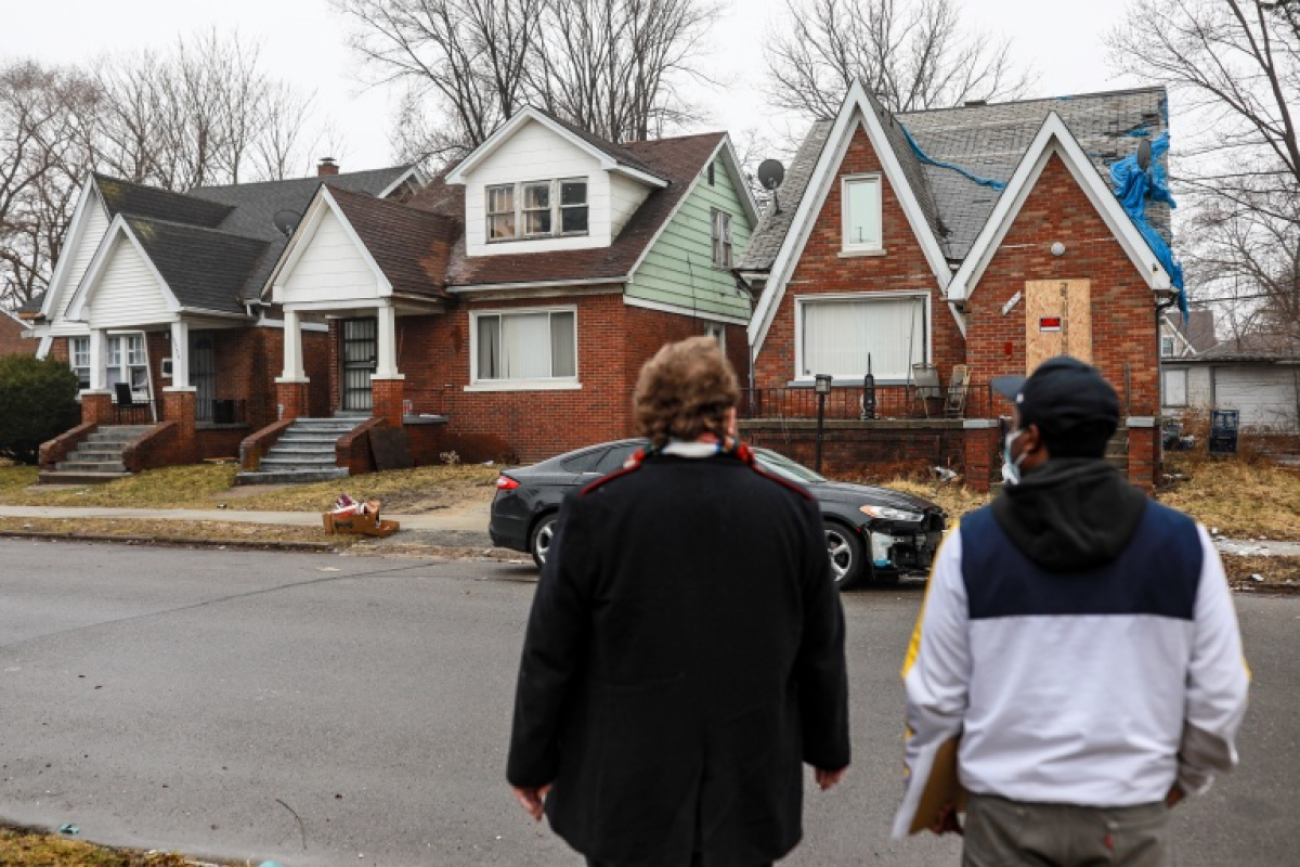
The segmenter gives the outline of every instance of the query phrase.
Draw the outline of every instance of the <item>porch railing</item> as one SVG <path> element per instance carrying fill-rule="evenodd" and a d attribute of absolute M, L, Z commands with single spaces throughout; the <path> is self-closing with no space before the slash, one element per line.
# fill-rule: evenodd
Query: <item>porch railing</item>
<path fill-rule="evenodd" d="M 134 400 L 129 404 L 125 404 L 114 402 L 113 406 L 114 414 L 114 423 L 121 425 L 149 425 L 165 420 L 164 405 L 164 399 L 158 398 L 151 401 L 145 400 Z"/>
<path fill-rule="evenodd" d="M 830 420 L 941 419 L 988 418 L 995 408 L 993 392 L 987 383 L 956 386 L 878 385 L 869 391 L 865 386 L 834 386 L 825 398 L 825 418 Z M 818 414 L 818 396 L 812 387 L 779 387 L 775 388 L 742 389 L 738 415 L 744 419 L 815 419 Z M 999 410 L 1009 414 L 1009 405 Z"/>

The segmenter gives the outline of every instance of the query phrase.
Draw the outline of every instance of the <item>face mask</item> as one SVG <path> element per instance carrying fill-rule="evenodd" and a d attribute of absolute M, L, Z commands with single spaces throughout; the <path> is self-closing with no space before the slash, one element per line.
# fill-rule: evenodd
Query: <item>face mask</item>
<path fill-rule="evenodd" d="M 1007 434 L 1004 440 L 1004 462 L 1002 468 L 1002 478 L 1005 483 L 1015 485 L 1021 481 L 1020 465 L 1026 456 L 1022 453 L 1018 458 L 1012 459 L 1012 444 L 1024 431 L 1018 430 Z"/>

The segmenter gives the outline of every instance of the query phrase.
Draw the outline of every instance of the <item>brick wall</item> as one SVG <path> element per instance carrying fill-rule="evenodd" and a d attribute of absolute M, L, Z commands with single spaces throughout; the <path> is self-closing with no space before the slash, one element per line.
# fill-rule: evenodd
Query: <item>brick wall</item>
<path fill-rule="evenodd" d="M 1158 355 L 1153 294 L 1059 156 L 1053 155 L 978 284 L 972 288 L 967 305 L 968 329 L 967 359 L 974 382 L 982 382 L 1001 374 L 1026 374 L 1026 302 L 1022 299 L 1006 317 L 1001 308 L 1031 280 L 1090 279 L 1094 362 L 1120 394 L 1123 415 L 1157 415 Z M 1052 256 L 1050 246 L 1059 240 L 1067 249 L 1062 257 Z M 1132 388 L 1126 405 L 1125 382 L 1126 364 Z M 1009 404 L 1000 400 L 997 409 L 1009 416 Z"/>
<path fill-rule="evenodd" d="M 827 422 L 824 429 L 822 473 L 835 479 L 878 482 L 901 476 L 929 475 L 935 465 L 964 473 L 966 460 L 966 437 L 960 421 L 921 420 L 913 422 Z M 816 443 L 816 421 L 788 420 L 784 421 L 741 421 L 741 437 L 754 445 L 770 448 L 810 467 L 815 467 Z"/>
<path fill-rule="evenodd" d="M 882 165 L 863 128 L 857 129 L 836 176 L 881 171 L 883 255 L 841 257 L 843 231 L 840 182 L 832 183 L 756 360 L 756 387 L 763 388 L 785 386 L 795 374 L 795 296 L 826 294 L 920 291 L 930 295 L 930 336 L 933 358 L 945 383 L 950 375 L 951 365 L 965 360 L 962 336 L 942 296 L 935 277 L 895 193 L 883 173 Z"/>
<path fill-rule="evenodd" d="M 27 326 L 0 312 L 0 355 L 18 354 L 25 355 L 34 355 L 40 344 L 39 340 L 21 337 Z"/>

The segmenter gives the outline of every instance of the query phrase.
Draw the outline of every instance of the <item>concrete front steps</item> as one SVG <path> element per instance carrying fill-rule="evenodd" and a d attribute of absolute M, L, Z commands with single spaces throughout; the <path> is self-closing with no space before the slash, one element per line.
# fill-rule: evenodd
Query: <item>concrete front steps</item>
<path fill-rule="evenodd" d="M 55 471 L 42 471 L 38 477 L 40 484 L 87 484 L 104 483 L 132 475 L 123 464 L 123 452 L 129 444 L 151 428 L 147 425 L 101 426 L 68 455 L 66 461 L 57 462 Z"/>
<path fill-rule="evenodd" d="M 370 416 L 340 416 L 332 418 L 297 418 L 285 431 L 262 459 L 258 471 L 241 471 L 236 478 L 236 484 L 275 484 L 316 482 L 349 476 L 348 468 L 336 466 L 335 446 L 338 439 L 349 433 Z"/>

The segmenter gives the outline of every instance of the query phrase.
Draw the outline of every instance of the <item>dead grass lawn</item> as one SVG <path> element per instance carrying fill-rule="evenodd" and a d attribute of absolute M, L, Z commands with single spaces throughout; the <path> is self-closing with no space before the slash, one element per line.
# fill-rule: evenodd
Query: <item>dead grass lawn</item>
<path fill-rule="evenodd" d="M 108 849 L 84 842 L 48 835 L 16 830 L 0 829 L 0 865 L 7 867 L 184 867 L 187 862 L 183 856 L 173 853 L 145 853 L 137 851 Z"/>
<path fill-rule="evenodd" d="M 1167 463 L 1166 472 L 1184 476 L 1159 493 L 1159 501 L 1195 517 L 1208 527 L 1217 527 L 1221 534 L 1230 537 L 1263 537 L 1274 540 L 1300 540 L 1300 475 L 1264 462 L 1233 460 L 1216 461 L 1173 458 Z"/>
<path fill-rule="evenodd" d="M 326 534 L 322 527 L 302 527 L 260 524 L 193 521 L 149 521 L 134 519 L 82 519 L 0 518 L 0 531 L 14 533 L 50 534 L 65 538 L 125 537 L 154 541 L 182 542 L 190 540 L 216 544 L 226 543 L 246 545 L 265 544 L 323 544 L 338 549 L 348 548 L 362 536 Z"/>

